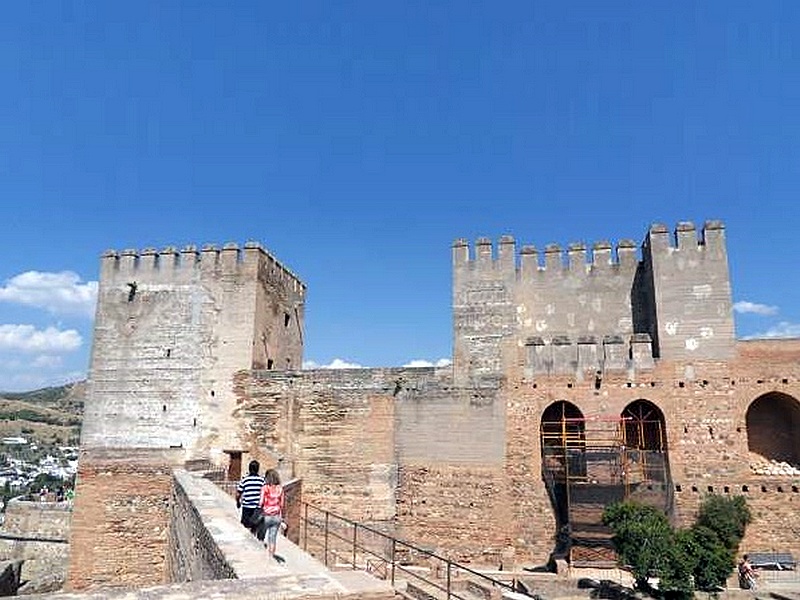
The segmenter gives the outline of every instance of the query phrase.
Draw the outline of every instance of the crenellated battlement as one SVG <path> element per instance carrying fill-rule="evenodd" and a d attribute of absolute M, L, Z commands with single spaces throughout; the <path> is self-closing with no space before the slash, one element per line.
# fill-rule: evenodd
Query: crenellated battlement
<path fill-rule="evenodd" d="M 659 222 L 650 226 L 641 246 L 629 238 L 618 241 L 600 240 L 590 245 L 583 242 L 517 247 L 513 237 L 505 235 L 495 243 L 483 236 L 472 245 L 465 239 L 455 240 L 453 251 L 454 364 L 459 381 L 502 374 L 506 364 L 539 364 L 533 371 L 541 372 L 555 369 L 562 373 L 583 364 L 643 369 L 657 359 L 707 360 L 731 355 L 734 337 L 727 257 L 723 223 L 708 220 L 700 232 L 690 221 L 682 221 L 672 231 Z M 529 349 L 527 360 L 517 356 L 523 346 Z M 631 340 L 625 346 L 607 341 L 618 339 Z M 585 343 L 590 337 L 604 342 Z M 544 340 L 541 344 L 524 340 Z"/>
<path fill-rule="evenodd" d="M 482 272 L 519 272 L 522 279 L 527 279 L 539 274 L 548 274 L 561 275 L 573 273 L 582 275 L 622 266 L 633 266 L 639 261 L 638 246 L 633 240 L 625 239 L 613 245 L 607 240 L 599 241 L 593 244 L 590 250 L 584 242 L 571 242 L 565 249 L 556 243 L 546 245 L 542 253 L 534 245 L 523 245 L 517 253 L 515 238 L 507 235 L 501 237 L 495 246 L 489 238 L 484 237 L 478 238 L 472 247 L 466 239 L 460 238 L 453 243 L 453 268 Z"/>
<path fill-rule="evenodd" d="M 150 247 L 142 249 L 107 250 L 101 256 L 101 281 L 112 281 L 122 278 L 148 281 L 153 280 L 164 282 L 173 280 L 177 282 L 193 280 L 197 277 L 235 275 L 248 270 L 256 271 L 263 265 L 268 271 L 273 279 L 281 280 L 295 292 L 304 293 L 305 285 L 295 274 L 279 261 L 258 242 L 247 242 L 241 247 L 235 243 L 227 243 L 221 248 L 213 244 L 206 244 L 200 249 L 194 245 L 187 245 L 180 249 L 172 246 L 168 246 L 160 250 Z"/>
<path fill-rule="evenodd" d="M 719 252 L 725 250 L 724 225 L 720 220 L 710 220 L 705 222 L 703 228 L 698 232 L 693 222 L 689 221 L 680 221 L 672 232 L 663 223 L 656 223 L 650 226 L 645 245 L 652 253 L 665 253 L 677 250 L 682 251 L 694 250 Z"/>

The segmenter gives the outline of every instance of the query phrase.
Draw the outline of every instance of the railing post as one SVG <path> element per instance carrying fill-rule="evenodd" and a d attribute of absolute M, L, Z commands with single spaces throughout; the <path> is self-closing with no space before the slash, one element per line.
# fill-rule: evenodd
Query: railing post
<path fill-rule="evenodd" d="M 309 524 L 308 517 L 308 504 L 304 502 L 303 505 L 304 510 L 303 537 L 303 550 L 307 552 L 307 548 L 308 528 Z"/>
<path fill-rule="evenodd" d="M 449 600 L 451 596 L 451 561 L 447 559 L 446 563 L 447 567 L 446 572 L 446 596 L 447 600 Z"/>
<path fill-rule="evenodd" d="M 392 537 L 391 549 L 390 553 L 391 567 L 391 583 L 393 587 L 395 583 L 395 565 L 396 543 L 396 538 Z"/>
<path fill-rule="evenodd" d="M 354 522 L 353 533 L 353 541 L 352 560 L 353 570 L 357 569 L 356 568 L 356 560 L 357 552 L 356 554 L 357 542 L 357 538 L 358 524 Z"/>
<path fill-rule="evenodd" d="M 328 567 L 328 549 L 329 527 L 329 513 L 326 509 L 325 514 L 324 537 L 324 546 L 323 563 Z"/>

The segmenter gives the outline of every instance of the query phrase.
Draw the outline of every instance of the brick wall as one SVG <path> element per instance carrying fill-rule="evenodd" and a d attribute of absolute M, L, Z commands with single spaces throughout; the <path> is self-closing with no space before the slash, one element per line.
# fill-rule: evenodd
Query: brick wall
<path fill-rule="evenodd" d="M 117 452 L 83 449 L 80 458 L 70 544 L 71 555 L 66 589 L 80 590 L 96 586 L 139 586 L 163 583 L 168 580 L 166 563 L 174 457 L 168 452 L 126 450 Z"/>
<path fill-rule="evenodd" d="M 445 552 L 459 560 L 489 565 L 497 563 L 528 565 L 546 563 L 555 545 L 556 516 L 542 478 L 540 431 L 543 412 L 556 401 L 571 402 L 587 420 L 588 436 L 614 438 L 619 418 L 628 405 L 645 400 L 662 415 L 674 501 L 678 522 L 691 524 L 703 493 L 740 493 L 745 485 L 757 521 L 748 529 L 747 545 L 764 547 L 772 539 L 800 556 L 800 518 L 794 509 L 800 477 L 791 473 L 760 475 L 751 466 L 770 459 L 751 452 L 747 416 L 756 399 L 780 397 L 781 403 L 767 402 L 765 414 L 783 428 L 785 406 L 797 407 L 800 391 L 800 341 L 740 342 L 736 357 L 730 361 L 680 362 L 661 361 L 648 371 L 605 373 L 601 381 L 580 380 L 564 375 L 528 379 L 521 364 L 500 387 L 455 388 L 446 369 L 384 369 L 243 375 L 238 387 L 240 411 L 250 425 L 255 443 L 275 447 L 303 481 L 304 499 L 357 520 L 395 525 L 398 535 L 420 545 Z M 800 438 L 797 425 L 789 424 L 789 432 Z"/>

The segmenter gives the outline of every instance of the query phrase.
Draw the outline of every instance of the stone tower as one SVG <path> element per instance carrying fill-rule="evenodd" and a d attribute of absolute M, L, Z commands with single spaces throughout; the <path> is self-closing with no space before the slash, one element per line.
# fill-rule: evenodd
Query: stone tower
<path fill-rule="evenodd" d="M 608 241 L 594 243 L 589 261 L 584 243 L 570 244 L 565 253 L 556 243 L 546 246 L 542 254 L 534 246 L 523 246 L 518 255 L 514 239 L 504 235 L 495 249 L 488 238 L 480 238 L 472 253 L 467 240 L 457 240 L 453 247 L 454 373 L 457 383 L 506 376 L 521 366 L 529 379 L 537 374 L 594 375 L 597 371 L 652 368 L 654 359 L 681 360 L 727 359 L 733 355 L 735 341 L 729 275 L 723 225 L 715 220 L 706 223 L 699 240 L 693 224 L 681 222 L 672 236 L 664 225 L 652 225 L 638 257 L 636 243 L 623 239 L 614 248 Z"/>
<path fill-rule="evenodd" d="M 155 250 L 107 252 L 102 258 L 89 387 L 82 437 L 82 447 L 181 448 L 186 460 L 206 458 L 218 463 L 223 449 L 245 449 L 231 418 L 235 409 L 232 385 L 234 372 L 253 369 L 282 370 L 300 368 L 302 359 L 305 286 L 297 277 L 259 245 L 250 242 L 242 248 L 230 243 L 221 249 L 214 247 Z"/>

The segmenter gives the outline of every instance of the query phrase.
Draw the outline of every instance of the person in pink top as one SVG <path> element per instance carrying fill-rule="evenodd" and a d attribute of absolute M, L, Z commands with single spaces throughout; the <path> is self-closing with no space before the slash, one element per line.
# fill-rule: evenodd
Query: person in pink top
<path fill-rule="evenodd" d="M 276 548 L 277 536 L 283 519 L 284 503 L 284 493 L 277 470 L 271 469 L 265 473 L 264 478 L 265 483 L 262 489 L 260 504 L 261 510 L 264 517 L 264 526 L 266 529 L 266 545 L 270 554 L 276 561 L 283 562 L 283 559 L 276 554 Z"/>

